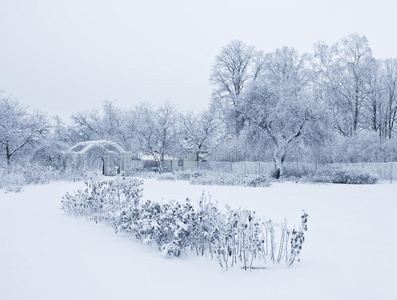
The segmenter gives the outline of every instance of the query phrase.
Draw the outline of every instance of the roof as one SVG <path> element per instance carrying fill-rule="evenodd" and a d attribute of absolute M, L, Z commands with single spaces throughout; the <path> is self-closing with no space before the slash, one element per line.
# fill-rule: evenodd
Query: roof
<path fill-rule="evenodd" d="M 76 144 L 67 150 L 66 152 L 73 153 L 81 153 L 83 154 L 95 147 L 99 147 L 104 149 L 109 152 L 114 152 L 110 150 L 105 147 L 112 147 L 114 148 L 121 153 L 125 153 L 126 152 L 121 146 L 114 142 L 105 140 L 93 140 L 95 141 L 90 141 L 80 142 Z"/>

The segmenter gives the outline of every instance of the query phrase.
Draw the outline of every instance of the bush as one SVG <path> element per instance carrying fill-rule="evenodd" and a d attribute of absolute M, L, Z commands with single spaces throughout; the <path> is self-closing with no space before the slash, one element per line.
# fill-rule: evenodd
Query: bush
<path fill-rule="evenodd" d="M 285 165 L 283 170 L 283 174 L 282 177 L 285 178 L 291 179 L 294 178 L 300 178 L 309 175 L 313 173 L 313 171 L 308 168 L 306 168 L 302 163 L 299 167 L 292 164 L 293 165 Z M 271 175 L 273 177 L 275 177 L 275 171 L 273 171 Z"/>
<path fill-rule="evenodd" d="M 64 178 L 64 175 L 59 171 L 49 166 L 42 166 L 34 164 L 29 164 L 24 166 L 16 166 L 9 169 L 0 169 L 1 180 L 0 183 L 0 187 L 7 191 L 18 192 L 22 190 L 23 186 L 31 184 L 46 184 L 52 181 L 57 180 Z"/>
<path fill-rule="evenodd" d="M 313 182 L 325 183 L 348 184 L 375 184 L 378 182 L 378 178 L 369 174 L 365 173 L 360 173 L 349 171 L 333 171 L 327 172 L 317 173 L 313 175 L 309 175 L 302 178 L 304 181 Z"/>
<path fill-rule="evenodd" d="M 259 176 L 252 178 L 254 179 L 248 179 L 246 183 L 246 186 L 255 187 L 267 187 L 271 185 L 271 179 L 267 176 L 261 175 L 263 176 Z"/>
<path fill-rule="evenodd" d="M 168 181 L 181 180 L 188 181 L 194 185 L 212 185 L 235 186 L 264 187 L 270 186 L 272 181 L 269 176 L 245 175 L 238 174 L 232 173 L 221 173 L 201 171 L 184 171 L 168 174 L 162 174 L 157 177 L 158 180 L 164 180 Z"/>
<path fill-rule="evenodd" d="M 182 180 L 189 181 L 193 179 L 195 179 L 199 177 L 203 176 L 203 172 L 201 171 L 181 171 L 176 173 L 176 177 L 178 180 Z"/>
<path fill-rule="evenodd" d="M 169 203 L 161 204 L 149 200 L 141 202 L 142 182 L 135 179 L 118 179 L 114 181 L 98 181 L 92 180 L 86 183 L 86 189 L 77 191 L 73 194 L 66 194 L 62 201 L 62 209 L 66 212 L 77 217 L 82 217 L 111 225 L 118 232 L 124 232 L 132 235 L 147 244 L 154 245 L 166 256 L 178 256 L 190 249 L 198 255 L 209 255 L 217 260 L 221 267 L 226 269 L 240 262 L 244 269 L 253 268 L 253 262 L 259 260 L 264 262 L 281 263 L 283 262 L 289 266 L 298 261 L 304 238 L 304 233 L 307 229 L 307 213 L 302 214 L 301 225 L 298 230 L 288 230 L 286 224 L 286 220 L 280 224 L 275 224 L 270 220 L 261 219 L 255 212 L 248 210 L 233 210 L 226 206 L 226 212 L 221 211 L 203 195 L 194 208 L 189 199 L 183 204 L 173 201 Z"/>
<path fill-rule="evenodd" d="M 8 192 L 20 192 L 25 184 L 26 180 L 22 174 L 14 173 L 8 173 L 4 170 L 0 171 L 1 176 L 0 185 L 0 189 L 3 189 Z"/>
<path fill-rule="evenodd" d="M 162 173 L 157 176 L 157 180 L 168 181 L 174 181 L 176 180 L 176 176 L 174 174 L 170 173 Z"/>
<path fill-rule="evenodd" d="M 244 175 L 229 173 L 202 173 L 202 175 L 197 177 L 190 180 L 190 183 L 196 185 L 211 185 L 234 186 L 240 186 L 261 187 L 266 187 L 270 186 L 272 181 L 269 177 L 265 176 L 248 175 Z"/>
<path fill-rule="evenodd" d="M 96 222 L 106 222 L 114 227 L 118 228 L 122 215 L 126 213 L 125 209 L 136 208 L 142 195 L 141 181 L 133 178 L 121 178 L 117 177 L 116 180 L 106 181 L 99 181 L 95 179 L 91 179 L 85 183 L 86 187 L 85 190 L 79 190 L 73 194 L 67 193 L 63 198 L 61 204 L 61 209 L 67 213 L 79 217 L 84 217 L 88 219 L 92 219 Z"/>

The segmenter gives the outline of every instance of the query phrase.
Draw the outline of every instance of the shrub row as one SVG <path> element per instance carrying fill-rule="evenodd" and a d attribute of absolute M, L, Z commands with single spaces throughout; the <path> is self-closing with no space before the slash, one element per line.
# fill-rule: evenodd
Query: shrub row
<path fill-rule="evenodd" d="M 49 166 L 42 166 L 34 164 L 28 164 L 24 166 L 13 166 L 12 168 L 8 168 L 0 169 L 0 188 L 1 188 L 9 192 L 18 192 L 22 190 L 23 186 L 31 184 L 45 184 L 50 182 L 54 180 L 59 180 L 63 175 L 60 171 L 53 168 Z"/>
<path fill-rule="evenodd" d="M 171 181 L 178 180 L 185 180 L 190 182 L 190 184 L 197 185 L 210 185 L 233 186 L 238 186 L 261 187 L 266 187 L 270 186 L 272 182 L 271 178 L 267 176 L 249 175 L 245 175 L 230 173 L 223 173 L 203 171 L 195 171 L 191 172 L 187 171 L 182 172 L 178 172 L 174 174 L 162 174 L 157 177 L 158 180 L 167 180 Z"/>
<path fill-rule="evenodd" d="M 98 181 L 92 180 L 86 183 L 86 188 L 64 196 L 62 202 L 62 209 L 69 214 L 82 217 L 113 226 L 116 232 L 125 232 L 148 244 L 154 245 L 167 256 L 178 256 L 190 250 L 199 255 L 207 255 L 217 260 L 223 269 L 240 263 L 244 269 L 253 268 L 254 261 L 260 260 L 264 262 L 283 263 L 291 266 L 295 261 L 299 261 L 299 256 L 304 240 L 304 233 L 307 229 L 307 214 L 303 213 L 301 225 L 298 230 L 289 230 L 286 225 L 286 220 L 280 224 L 276 224 L 271 221 L 259 218 L 255 212 L 247 210 L 236 210 L 226 207 L 226 212 L 222 212 L 208 198 L 202 195 L 195 208 L 188 198 L 183 204 L 173 201 L 169 203 L 162 204 L 150 201 L 141 201 L 142 193 L 142 182 L 135 179 L 130 178 L 121 180 L 109 181 Z"/>
<path fill-rule="evenodd" d="M 230 173 L 220 173 L 204 171 L 186 171 L 174 173 L 162 174 L 158 176 L 158 180 L 186 180 L 195 185 L 213 185 L 236 186 L 266 187 L 270 186 L 272 182 L 272 178 L 268 176 L 249 175 L 245 175 Z M 375 184 L 379 181 L 377 177 L 369 174 L 352 171 L 329 171 L 325 172 L 320 172 L 312 174 L 307 174 L 300 176 L 283 176 L 283 180 L 289 180 L 306 182 L 319 183 L 357 184 Z"/>
<path fill-rule="evenodd" d="M 312 175 L 307 175 L 301 178 L 304 181 L 309 182 L 324 183 L 347 184 L 375 184 L 379 181 L 377 177 L 366 173 L 359 173 L 351 171 L 332 171 L 328 172 L 317 173 Z"/>
<path fill-rule="evenodd" d="M 266 176 L 244 175 L 224 173 L 206 173 L 202 176 L 199 176 L 196 178 L 190 180 L 190 183 L 196 185 L 211 185 L 232 186 L 239 186 L 262 187 L 267 187 L 271 185 L 271 179 Z"/>

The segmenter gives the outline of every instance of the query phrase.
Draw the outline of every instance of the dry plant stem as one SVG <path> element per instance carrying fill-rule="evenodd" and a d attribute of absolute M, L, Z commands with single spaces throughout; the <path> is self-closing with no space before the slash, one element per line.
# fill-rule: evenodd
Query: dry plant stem
<path fill-rule="evenodd" d="M 284 221 L 280 226 L 281 232 L 281 234 L 280 243 L 278 256 L 277 261 L 277 263 L 279 263 L 283 257 L 284 247 L 286 234 L 287 229 L 286 228 L 286 224 L 287 222 L 285 218 Z"/>

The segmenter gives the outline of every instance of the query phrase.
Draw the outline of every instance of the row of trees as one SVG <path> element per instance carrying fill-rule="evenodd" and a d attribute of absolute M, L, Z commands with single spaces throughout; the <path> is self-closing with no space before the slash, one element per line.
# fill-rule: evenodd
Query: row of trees
<path fill-rule="evenodd" d="M 180 113 L 168 102 L 156 108 L 142 103 L 124 110 L 110 102 L 105 102 L 101 109 L 78 113 L 72 116 L 72 124 L 67 126 L 58 118 L 50 119 L 39 113 L 30 113 L 18 101 L 10 99 L 3 93 L 0 98 L 0 144 L 3 160 L 10 164 L 14 158 L 36 158 L 51 164 L 57 162 L 61 151 L 80 141 L 103 139 L 114 141 L 133 153 L 150 155 L 159 164 L 167 155 L 181 157 L 188 155 L 197 161 L 209 158 L 217 160 L 274 160 L 276 177 L 282 176 L 282 165 L 285 160 L 303 160 L 323 162 L 385 161 L 395 157 L 397 106 L 397 59 L 379 60 L 374 58 L 366 38 L 357 34 L 352 34 L 332 45 L 317 43 L 312 54 L 299 54 L 295 49 L 286 47 L 267 54 L 239 41 L 234 41 L 224 47 L 216 58 L 210 79 L 213 86 L 212 100 L 208 109 L 200 113 Z"/>
<path fill-rule="evenodd" d="M 314 45 L 314 53 L 301 55 L 293 48 L 284 47 L 271 53 L 264 54 L 260 51 L 256 51 L 254 47 L 246 45 L 239 41 L 235 41 L 224 47 L 217 57 L 211 76 L 211 80 L 215 87 L 213 101 L 220 109 L 229 126 L 234 124 L 234 129 L 238 133 L 244 125 L 241 109 L 254 90 L 281 100 L 276 104 L 303 97 L 308 107 L 313 107 L 315 102 L 331 113 L 332 127 L 344 136 L 351 136 L 363 130 L 371 130 L 377 132 L 380 138 L 392 138 L 397 115 L 397 59 L 378 60 L 373 57 L 367 38 L 354 33 L 332 45 L 320 42 Z"/>
<path fill-rule="evenodd" d="M 141 103 L 131 108 L 123 109 L 116 106 L 111 102 L 105 102 L 101 109 L 78 113 L 72 116 L 72 125 L 66 125 L 59 117 L 51 118 L 39 112 L 30 113 L 27 109 L 16 100 L 4 96 L 0 101 L 0 142 L 2 155 L 1 159 L 10 165 L 13 160 L 21 162 L 31 159 L 49 165 L 60 167 L 62 163 L 62 152 L 79 142 L 94 140 L 107 140 L 115 142 L 122 146 L 125 150 L 130 151 L 137 155 L 148 155 L 161 166 L 161 162 L 169 156 L 182 158 L 187 155 L 193 160 L 204 160 L 215 151 L 222 136 L 221 128 L 214 112 L 210 110 L 198 114 L 190 113 L 181 114 L 171 104 L 166 103 L 157 107 L 151 107 L 145 103 Z"/>
<path fill-rule="evenodd" d="M 293 48 L 284 47 L 273 52 L 265 54 L 239 41 L 235 41 L 224 47 L 217 57 L 210 79 L 214 85 L 213 104 L 217 109 L 229 132 L 239 138 L 247 135 L 255 138 L 252 142 L 263 147 L 272 149 L 277 176 L 281 173 L 282 162 L 296 150 L 312 153 L 312 158 L 332 161 L 343 159 L 346 155 L 334 155 L 342 148 L 348 148 L 348 143 L 358 143 L 361 139 L 368 140 L 376 149 L 367 154 L 364 160 L 383 160 L 392 153 L 381 153 L 387 145 L 390 149 L 390 143 L 384 140 L 394 138 L 397 107 L 397 59 L 379 60 L 374 58 L 367 39 L 357 34 L 352 34 L 331 45 L 320 43 L 314 44 L 314 54 L 300 54 Z M 359 152 L 365 149 L 358 149 L 351 159 L 360 157 Z M 330 143 L 339 145 L 339 149 L 333 147 L 329 148 Z"/>
<path fill-rule="evenodd" d="M 68 144 L 83 140 L 107 139 L 117 142 L 127 150 L 137 154 L 147 154 L 160 165 L 167 155 L 181 158 L 188 155 L 194 160 L 202 160 L 215 151 L 222 134 L 221 128 L 213 110 L 208 110 L 198 114 L 191 113 L 181 114 L 171 104 L 166 103 L 157 107 L 152 107 L 145 103 L 141 103 L 130 109 L 119 109 L 111 102 L 105 102 L 101 111 L 96 110 L 86 113 L 80 113 L 72 116 L 74 123 L 69 131 L 75 134 L 69 138 Z"/>

